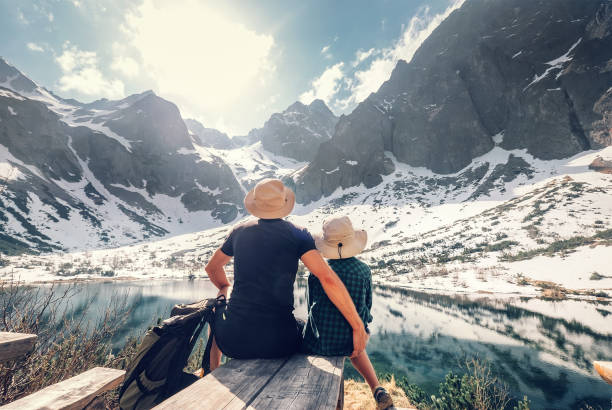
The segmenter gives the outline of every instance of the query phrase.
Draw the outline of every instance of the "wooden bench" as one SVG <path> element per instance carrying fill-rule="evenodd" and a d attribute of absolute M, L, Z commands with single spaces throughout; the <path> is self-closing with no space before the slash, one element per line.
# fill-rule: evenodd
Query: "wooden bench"
<path fill-rule="evenodd" d="M 155 410 L 196 409 L 200 410 L 239 409 L 334 409 L 343 407 L 343 375 L 344 357 L 331 357 L 295 355 L 289 358 L 269 360 L 262 359 L 250 360 L 231 360 L 208 375 L 156 406 Z"/>
<path fill-rule="evenodd" d="M 612 362 L 600 361 L 595 361 L 594 366 L 596 370 L 602 378 L 604 380 L 608 383 L 612 385 Z"/>
<path fill-rule="evenodd" d="M 123 380 L 125 371 L 100 367 L 99 366 L 71 378 L 47 387 L 18 400 L 12 402 L 0 408 L 4 410 L 43 409 L 47 410 L 82 409 L 88 406 L 97 396 L 106 391 L 111 390 L 119 386 Z"/>
<path fill-rule="evenodd" d="M 37 336 L 34 334 L 28 334 L 8 332 L 0 332 L 0 362 L 15 360 L 21 358 L 33 349 Z"/>

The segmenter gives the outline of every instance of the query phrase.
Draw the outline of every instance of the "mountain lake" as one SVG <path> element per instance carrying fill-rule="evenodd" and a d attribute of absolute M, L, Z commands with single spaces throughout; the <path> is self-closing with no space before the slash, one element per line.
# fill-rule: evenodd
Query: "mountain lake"
<path fill-rule="evenodd" d="M 479 295 L 442 295 L 374 285 L 372 314 L 375 320 L 369 325 L 371 336 L 367 350 L 377 371 L 395 373 L 396 379 L 404 376 L 430 394 L 437 394 L 438 385 L 450 370 L 461 375 L 471 357 L 486 360 L 494 373 L 508 386 L 511 394 L 518 400 L 527 394 L 533 408 L 581 408 L 585 404 L 606 409 L 612 405 L 612 388 L 593 371 L 592 360 L 612 360 L 612 309 L 612 305 L 607 301 L 581 300 L 547 301 L 534 297 Z M 85 313 L 94 322 L 113 300 L 123 300 L 131 310 L 129 317 L 116 334 L 113 343 L 115 348 L 121 348 L 129 336 L 140 336 L 159 318 L 167 318 L 174 303 L 189 303 L 216 295 L 216 290 L 209 280 L 190 280 L 118 281 L 79 283 L 77 292 L 70 301 L 72 310 Z M 296 317 L 306 318 L 306 279 L 298 278 L 295 288 Z M 349 377 L 357 374 L 347 359 L 344 374 Z M 61 284 L 55 287 L 61 289 L 69 285 Z"/>

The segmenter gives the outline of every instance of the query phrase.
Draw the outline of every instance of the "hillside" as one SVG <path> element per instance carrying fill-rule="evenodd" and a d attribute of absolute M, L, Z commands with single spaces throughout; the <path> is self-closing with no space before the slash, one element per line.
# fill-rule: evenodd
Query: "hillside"
<path fill-rule="evenodd" d="M 232 221 L 242 209 L 242 189 L 222 159 L 194 145 L 176 106 L 149 91 L 117 101 L 100 100 L 89 104 L 59 98 L 38 85 L 0 58 L 0 178 L 4 182 L 0 198 L 1 248 L 11 252 L 32 248 L 42 251 L 120 245 L 146 239 L 207 228 Z"/>
<path fill-rule="evenodd" d="M 428 169 L 441 174 L 455 173 L 496 146 L 506 149 L 525 149 L 536 158 L 547 160 L 565 158 L 585 150 L 602 148 L 612 144 L 610 108 L 612 103 L 612 72 L 609 67 L 612 56 L 612 4 L 599 0 L 574 1 L 490 0 L 470 0 L 444 20 L 423 43 L 410 62 L 399 61 L 388 81 L 357 106 L 352 113 L 341 118 L 330 141 L 323 143 L 311 164 L 294 179 L 298 201 L 308 203 L 330 195 L 338 187 L 345 188 L 362 184 L 369 188 L 381 184 L 383 176 L 392 174 L 396 168 L 384 153 L 391 152 L 399 162 Z"/>
<path fill-rule="evenodd" d="M 297 192 L 298 203 L 290 219 L 316 232 L 329 214 L 346 214 L 369 233 L 369 246 L 362 256 L 374 269 L 375 280 L 423 290 L 539 294 L 541 288 L 556 297 L 611 293 L 612 273 L 605 261 L 610 249 L 612 175 L 610 62 L 612 9 L 606 2 L 560 0 L 556 8 L 549 2 L 470 0 L 446 19 L 422 45 L 410 62 L 400 61 L 387 81 L 348 115 L 337 118 L 321 100 L 293 104 L 245 136 L 230 136 L 192 120 L 183 120 L 176 105 L 148 91 L 116 101 L 100 100 L 87 104 L 61 98 L 36 84 L 2 59 L 0 63 L 0 174 L 4 179 L 0 194 L 0 247 L 6 255 L 32 251 L 55 251 L 51 254 L 13 256 L 3 259 L 0 275 L 33 281 L 65 278 L 194 276 L 203 274 L 203 265 L 233 225 L 246 217 L 242 205 L 243 194 L 264 177 L 281 178 Z"/>
<path fill-rule="evenodd" d="M 423 168 L 416 168 L 395 162 L 396 171 L 374 189 L 356 187 L 334 192 L 329 199 L 304 206 L 298 204 L 289 219 L 315 232 L 319 230 L 324 219 L 331 214 L 349 214 L 355 225 L 368 230 L 369 244 L 362 257 L 372 268 L 375 282 L 441 292 L 491 292 L 499 294 L 540 294 L 543 285 L 536 281 L 550 281 L 569 290 L 584 290 L 583 295 L 592 295 L 600 291 L 612 293 L 612 274 L 607 261 L 612 245 L 610 230 L 612 219 L 612 175 L 588 169 L 596 157 L 612 159 L 612 148 L 584 153 L 565 160 L 539 161 L 524 150 L 507 151 L 497 148 L 454 175 L 439 176 Z M 30 281 L 100 277 L 104 274 L 118 277 L 155 278 L 205 276 L 203 266 L 227 234 L 231 225 L 153 242 L 108 250 L 99 250 L 42 256 L 9 257 L 6 269 L 0 269 L 0 275 L 7 277 L 11 275 Z M 251 164 L 267 164 L 270 175 L 280 176 L 288 171 L 256 145 L 251 146 L 253 158 L 263 157 Z M 245 147 L 225 154 L 231 164 L 232 154 L 244 159 Z M 522 161 L 520 173 L 506 164 Z"/>

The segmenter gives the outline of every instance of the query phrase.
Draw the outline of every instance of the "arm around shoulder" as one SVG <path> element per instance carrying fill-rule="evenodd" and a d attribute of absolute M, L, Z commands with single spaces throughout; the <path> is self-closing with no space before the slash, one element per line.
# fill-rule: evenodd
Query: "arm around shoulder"
<path fill-rule="evenodd" d="M 311 250 L 302 255 L 301 259 L 304 264 L 319 280 L 325 292 L 331 301 L 345 318 L 353 329 L 353 337 L 354 351 L 352 357 L 357 355 L 364 350 L 368 339 L 364 324 L 357 312 L 354 304 L 346 288 L 340 279 L 323 258 L 317 250 Z"/>

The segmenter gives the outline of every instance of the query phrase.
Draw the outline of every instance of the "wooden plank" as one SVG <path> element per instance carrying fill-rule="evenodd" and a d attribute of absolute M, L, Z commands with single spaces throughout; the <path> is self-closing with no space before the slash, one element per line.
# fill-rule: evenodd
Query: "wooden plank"
<path fill-rule="evenodd" d="M 344 357 L 326 357 L 318 356 L 294 355 L 281 369 L 249 405 L 247 409 L 319 409 L 332 410 L 336 408 L 343 376 Z"/>
<path fill-rule="evenodd" d="M 595 361 L 594 366 L 596 370 L 603 379 L 604 380 L 608 383 L 612 385 L 612 362 L 610 361 Z"/>
<path fill-rule="evenodd" d="M 233 359 L 224 365 L 218 368 L 210 374 L 194 383 L 158 405 L 154 409 L 166 409 L 170 410 L 185 409 L 212 410 L 244 408 L 274 376 L 289 359 L 278 359 L 268 360 L 264 359 L 246 360 Z"/>
<path fill-rule="evenodd" d="M 28 334 L 8 332 L 0 332 L 0 362 L 18 359 L 28 353 L 33 349 L 37 336 L 34 334 Z"/>
<path fill-rule="evenodd" d="M 0 408 L 4 410 L 19 409 L 71 410 L 82 409 L 90 403 L 95 397 L 104 392 L 115 388 L 119 386 L 123 380 L 126 371 L 100 367 L 96 367 L 76 376 L 45 388 L 13 402 Z"/>

